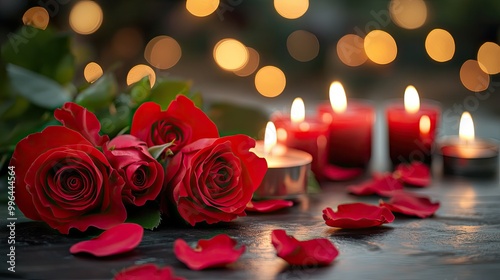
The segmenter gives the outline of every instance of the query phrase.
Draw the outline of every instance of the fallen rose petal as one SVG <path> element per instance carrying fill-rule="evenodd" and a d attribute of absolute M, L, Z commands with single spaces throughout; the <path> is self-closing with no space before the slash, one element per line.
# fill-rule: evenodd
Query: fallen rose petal
<path fill-rule="evenodd" d="M 429 197 L 406 192 L 395 193 L 388 202 L 380 201 L 380 206 L 387 207 L 390 211 L 407 215 L 419 217 L 424 218 L 431 216 L 438 210 L 440 206 L 440 202 L 432 202 Z"/>
<path fill-rule="evenodd" d="M 283 259 L 291 265 L 302 266 L 318 265 L 322 266 L 330 264 L 338 255 L 339 253 L 336 247 L 326 238 L 320 238 L 303 241 L 299 241 L 292 236 L 287 235 L 285 230 L 273 230 L 271 234 L 271 241 L 277 252 L 277 256 Z"/>
<path fill-rule="evenodd" d="M 328 226 L 350 229 L 361 228 L 365 228 L 379 226 L 385 223 L 389 223 L 393 222 L 395 218 L 391 211 L 387 208 L 363 203 L 352 203 L 348 204 L 340 204 L 336 213 L 329 206 L 323 210 L 323 218 Z"/>
<path fill-rule="evenodd" d="M 172 268 L 167 266 L 162 268 L 160 268 L 154 264 L 142 264 L 144 265 L 133 266 L 123 269 L 119 273 L 115 275 L 114 280 L 137 280 L 141 279 L 154 280 L 184 280 L 184 278 L 175 276 Z"/>
<path fill-rule="evenodd" d="M 140 225 L 132 223 L 122 223 L 107 230 L 97 237 L 93 239 L 74 244 L 70 249 L 70 253 L 74 254 L 83 252 L 91 254 L 98 257 L 104 257 L 124 253 L 132 250 L 138 246 L 142 239 L 144 230 Z"/>
<path fill-rule="evenodd" d="M 249 202 L 247 205 L 245 210 L 251 212 L 255 212 L 266 213 L 275 211 L 293 206 L 293 202 L 288 200 L 281 200 L 277 199 L 275 200 L 253 201 Z"/>
<path fill-rule="evenodd" d="M 352 185 L 347 187 L 348 192 L 357 195 L 363 196 L 376 194 L 382 196 L 390 196 L 392 192 L 403 189 L 403 185 L 390 173 L 383 173 L 381 174 L 374 174 L 372 179 L 366 181 L 358 185 Z"/>
<path fill-rule="evenodd" d="M 409 164 L 405 164 L 403 163 L 398 165 L 394 173 L 395 177 L 399 177 L 402 182 L 409 185 L 417 187 L 425 187 L 429 185 L 431 181 L 431 175 L 429 167 L 423 163 L 416 161 Z"/>
<path fill-rule="evenodd" d="M 364 173 L 364 169 L 360 168 L 346 168 L 330 164 L 329 164 L 324 167 L 323 172 L 323 176 L 329 180 L 338 181 L 345 181 L 350 180 L 359 176 Z"/>
<path fill-rule="evenodd" d="M 199 240 L 197 245 L 194 249 L 187 244 L 183 239 L 177 239 L 174 243 L 174 253 L 178 260 L 184 263 L 189 268 L 192 270 L 202 270 L 208 268 L 223 267 L 236 261 L 245 251 L 245 246 L 243 245 L 238 249 L 235 248 L 237 241 L 224 234 L 219 234 L 211 239 L 205 240 Z"/>

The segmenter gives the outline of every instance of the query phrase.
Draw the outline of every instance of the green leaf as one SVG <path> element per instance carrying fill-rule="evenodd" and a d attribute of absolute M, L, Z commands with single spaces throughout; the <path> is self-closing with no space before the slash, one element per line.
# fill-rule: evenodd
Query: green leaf
<path fill-rule="evenodd" d="M 157 80 L 156 84 L 151 90 L 151 94 L 149 100 L 157 103 L 161 106 L 162 110 L 166 110 L 170 103 L 175 99 L 178 94 L 183 94 L 189 97 L 189 93 L 191 85 L 191 82 L 172 80 Z"/>
<path fill-rule="evenodd" d="M 264 129 L 268 119 L 268 115 L 258 109 L 227 103 L 216 103 L 211 105 L 207 113 L 210 118 L 216 125 L 221 136 L 225 136 L 237 134 L 244 134 L 254 138 L 260 138 L 260 132 Z"/>
<path fill-rule="evenodd" d="M 126 222 L 129 223 L 135 223 L 140 225 L 146 229 L 152 230 L 159 226 L 161 222 L 161 215 L 158 204 L 154 202 L 147 202 L 144 206 L 138 207 L 129 207 L 127 210 L 128 216 Z"/>
<path fill-rule="evenodd" d="M 92 111 L 100 109 L 109 107 L 117 94 L 118 86 L 113 74 L 109 73 L 104 75 L 84 90 L 78 94 L 75 100 L 76 103 Z"/>
<path fill-rule="evenodd" d="M 131 99 L 134 103 L 139 104 L 143 103 L 150 95 L 151 93 L 151 89 L 149 80 L 149 76 L 146 76 L 139 81 L 135 83 L 131 86 L 130 93 Z"/>
<path fill-rule="evenodd" d="M 0 119 L 4 120 L 9 119 L 13 119 L 20 116 L 24 113 L 26 112 L 30 105 L 29 101 L 25 98 L 21 96 L 17 96 L 12 99 L 4 100 L 3 99 L 0 108 Z"/>
<path fill-rule="evenodd" d="M 60 107 L 66 102 L 71 101 L 72 97 L 70 93 L 53 80 L 24 68 L 11 64 L 7 65 L 7 72 L 13 88 L 15 90 L 21 95 L 36 105 L 48 109 L 54 109 Z"/>
<path fill-rule="evenodd" d="M 160 145 L 152 146 L 148 148 L 149 153 L 151 154 L 153 158 L 158 160 L 167 148 L 171 147 L 174 143 L 174 141 L 172 141 L 172 142 Z M 169 149 L 167 152 L 167 155 L 172 155 L 172 153 Z"/>
<path fill-rule="evenodd" d="M 57 33 L 50 29 L 42 30 L 29 26 L 23 26 L 14 33 L 9 33 L 1 51 L 3 60 L 9 63 L 14 64 L 45 76 L 61 84 L 66 84 L 72 81 L 75 69 L 75 60 L 71 50 L 71 35 L 68 33 Z"/>

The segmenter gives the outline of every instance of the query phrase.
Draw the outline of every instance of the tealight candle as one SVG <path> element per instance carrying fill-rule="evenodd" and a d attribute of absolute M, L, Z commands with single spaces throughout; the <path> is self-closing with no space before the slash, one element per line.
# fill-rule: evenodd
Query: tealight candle
<path fill-rule="evenodd" d="M 330 164 L 345 167 L 363 168 L 367 166 L 371 158 L 372 138 L 372 129 L 375 119 L 375 112 L 374 108 L 370 103 L 359 100 L 350 99 L 348 102 L 343 86 L 340 82 L 336 81 L 330 85 L 329 95 L 330 99 L 330 104 L 323 104 L 318 107 L 318 112 L 320 117 L 325 123 L 329 124 L 329 145 L 328 160 Z"/>
<path fill-rule="evenodd" d="M 288 116 L 278 113 L 270 117 L 276 126 L 277 132 L 277 140 L 279 144 L 282 144 L 288 147 L 304 151 L 312 155 L 313 159 L 311 165 L 311 169 L 318 179 L 323 179 L 323 169 L 327 163 L 327 147 L 329 135 L 328 132 L 328 125 L 324 123 L 319 119 L 305 116 L 305 106 L 303 100 L 300 98 L 296 98 L 292 104 L 290 116 Z"/>
<path fill-rule="evenodd" d="M 399 103 L 392 103 L 387 106 L 386 111 L 388 130 L 389 153 L 392 164 L 395 166 L 403 162 L 420 161 L 427 164 L 431 164 L 432 156 L 431 152 L 435 137 L 438 119 L 440 114 L 440 110 L 438 106 L 427 101 L 421 103 L 416 88 L 410 85 L 406 88 L 404 96 L 404 104 Z"/>
<path fill-rule="evenodd" d="M 265 158 L 268 164 L 268 170 L 261 184 L 254 194 L 254 199 L 271 199 L 275 198 L 290 199 L 296 198 L 307 193 L 307 183 L 308 174 L 312 160 L 312 156 L 305 152 L 287 147 L 277 144 L 277 138 L 275 125 L 271 122 L 268 122 L 265 133 L 264 141 L 257 141 L 256 147 L 251 150 L 258 156 Z"/>
<path fill-rule="evenodd" d="M 442 141 L 440 150 L 443 157 L 443 171 L 447 174 L 470 176 L 490 176 L 498 173 L 498 159 L 499 149 L 497 144 L 491 141 L 475 138 L 474 126 L 472 118 L 468 112 L 464 112 L 460 118 L 459 137 L 449 137 Z"/>

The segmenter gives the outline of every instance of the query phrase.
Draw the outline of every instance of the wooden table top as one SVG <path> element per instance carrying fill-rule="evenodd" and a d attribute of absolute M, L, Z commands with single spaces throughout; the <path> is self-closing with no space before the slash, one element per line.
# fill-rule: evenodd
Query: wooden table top
<path fill-rule="evenodd" d="M 8 272 L 5 260 L 0 275 L 1 279 L 112 279 L 114 274 L 124 268 L 135 264 L 152 263 L 162 266 L 167 265 L 173 267 L 177 275 L 192 279 L 497 279 L 500 268 L 500 188 L 498 178 L 484 180 L 474 179 L 434 176 L 431 186 L 424 189 L 409 189 L 414 192 L 425 194 L 442 203 L 435 216 L 424 219 L 397 216 L 394 222 L 381 227 L 361 230 L 342 230 L 326 226 L 322 218 L 322 210 L 326 207 L 335 208 L 338 204 L 357 201 L 378 204 L 379 197 L 358 197 L 346 193 L 346 186 L 352 183 L 323 183 L 321 193 L 309 196 L 290 209 L 268 214 L 252 214 L 230 223 L 192 228 L 187 226 L 170 226 L 165 224 L 155 231 L 146 231 L 142 243 L 133 251 L 121 256 L 99 259 L 88 256 L 69 254 L 71 244 L 89 238 L 84 236 L 67 236 L 59 234 L 42 223 L 20 219 L 16 225 L 16 273 Z M 200 239 L 206 239 L 220 233 L 225 233 L 247 246 L 247 250 L 237 262 L 224 269 L 213 269 L 205 271 L 191 271 L 176 259 L 173 253 L 173 241 L 179 237 L 193 243 Z M 341 252 L 332 265 L 324 267 L 297 268 L 288 266 L 282 259 L 278 258 L 270 241 L 270 234 L 273 229 L 283 229 L 300 240 L 321 237 L 330 239 Z M 6 238 L 2 238 L 1 253 L 4 260 L 8 248 Z M 2 234 L 7 233 L 4 219 L 2 219 Z"/>

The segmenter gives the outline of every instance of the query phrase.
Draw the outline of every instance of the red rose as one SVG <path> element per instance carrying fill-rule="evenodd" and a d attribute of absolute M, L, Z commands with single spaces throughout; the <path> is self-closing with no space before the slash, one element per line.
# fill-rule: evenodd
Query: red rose
<path fill-rule="evenodd" d="M 230 221 L 240 216 L 244 216 L 247 203 L 251 200 L 253 194 L 260 184 L 267 170 L 267 163 L 265 159 L 257 157 L 254 153 L 248 150 L 255 146 L 255 140 L 247 136 L 240 135 L 218 138 L 202 139 L 186 146 L 175 155 L 167 167 L 165 180 L 167 193 L 162 195 L 162 208 L 165 213 L 169 203 L 168 198 L 175 204 L 181 217 L 192 225 L 204 221 L 210 224 L 222 221 Z"/>
<path fill-rule="evenodd" d="M 137 110 L 134 115 L 131 127 L 131 134 L 146 142 L 148 146 L 152 146 L 166 144 L 175 140 L 174 145 L 170 149 L 174 154 L 185 146 L 199 139 L 219 137 L 216 125 L 199 109 L 195 106 L 193 102 L 183 95 L 179 95 L 176 100 L 172 101 L 166 111 L 161 111 L 161 107 L 157 104 L 153 102 L 147 102 L 142 104 Z"/>
<path fill-rule="evenodd" d="M 68 233 L 71 227 L 83 231 L 92 226 L 102 229 L 106 229 L 126 221 L 126 210 L 121 199 L 121 194 L 124 182 L 116 170 L 112 168 L 102 152 L 97 149 L 79 133 L 66 127 L 58 126 L 51 126 L 39 133 L 32 134 L 20 141 L 17 145 L 10 163 L 15 168 L 17 177 L 16 186 L 16 203 L 25 216 L 34 220 L 42 220 L 62 233 Z"/>
<path fill-rule="evenodd" d="M 54 117 L 66 127 L 75 131 L 79 132 L 83 137 L 89 141 L 95 146 L 103 146 L 109 139 L 108 135 L 100 136 L 99 133 L 101 127 L 100 123 L 98 119 L 94 114 L 83 107 L 75 103 L 68 102 L 63 105 L 63 108 L 59 108 L 54 111 Z"/>
<path fill-rule="evenodd" d="M 122 194 L 124 202 L 138 206 L 144 205 L 146 201 L 156 199 L 161 190 L 163 185 L 164 173 L 162 165 L 151 156 L 147 148 L 146 143 L 131 135 L 121 135 L 116 137 L 107 144 L 104 150 L 104 153 L 111 164 L 121 175 L 125 181 L 125 185 Z"/>

